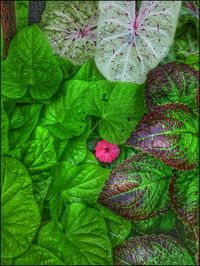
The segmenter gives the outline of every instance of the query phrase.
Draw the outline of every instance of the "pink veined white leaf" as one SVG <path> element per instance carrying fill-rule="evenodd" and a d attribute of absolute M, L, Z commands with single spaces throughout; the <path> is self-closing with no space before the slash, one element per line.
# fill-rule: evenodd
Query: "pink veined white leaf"
<path fill-rule="evenodd" d="M 173 41 L 181 5 L 181 1 L 142 1 L 142 2 L 139 12 L 136 11 L 136 1 L 99 1 L 99 12 L 100 12 L 97 29 L 97 47 L 95 57 L 96 64 L 101 73 L 109 80 L 131 82 L 141 84 L 145 82 L 147 72 L 156 67 L 159 63 L 167 54 Z"/>

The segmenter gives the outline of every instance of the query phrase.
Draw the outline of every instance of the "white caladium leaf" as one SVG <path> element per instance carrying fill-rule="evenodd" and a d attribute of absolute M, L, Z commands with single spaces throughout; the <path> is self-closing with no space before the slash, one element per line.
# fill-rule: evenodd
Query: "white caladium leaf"
<path fill-rule="evenodd" d="M 65 57 L 75 64 L 80 65 L 88 59 L 94 57 L 94 54 L 96 43 L 97 11 L 97 6 L 96 1 L 47 1 L 46 8 L 42 16 L 42 19 L 39 25 L 48 38 L 52 45 L 54 49 L 55 54 Z"/>
<path fill-rule="evenodd" d="M 147 73 L 158 65 L 161 60 L 166 56 L 173 41 L 174 36 L 180 9 L 181 7 L 181 1 L 142 1 L 139 11 L 136 10 L 136 1 L 100 1 L 99 6 L 100 11 L 97 30 L 97 48 L 95 58 L 97 66 L 100 71 L 108 80 L 117 81 L 124 81 L 138 83 L 144 83 Z"/>

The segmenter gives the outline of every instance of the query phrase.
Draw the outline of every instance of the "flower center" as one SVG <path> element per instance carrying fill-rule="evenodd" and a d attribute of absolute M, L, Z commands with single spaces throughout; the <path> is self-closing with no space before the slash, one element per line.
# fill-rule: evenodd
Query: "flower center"
<path fill-rule="evenodd" d="M 110 149 L 109 148 L 105 148 L 105 153 L 109 153 Z"/>

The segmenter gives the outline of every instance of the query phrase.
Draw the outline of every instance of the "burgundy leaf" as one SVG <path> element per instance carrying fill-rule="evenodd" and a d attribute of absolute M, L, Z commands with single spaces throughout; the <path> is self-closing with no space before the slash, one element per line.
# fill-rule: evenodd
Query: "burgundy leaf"
<path fill-rule="evenodd" d="M 168 165 L 178 170 L 186 170 L 193 169 L 198 163 L 199 158 L 198 155 L 198 147 L 199 143 L 198 132 L 198 121 L 197 117 L 191 110 L 188 106 L 181 104 L 175 103 L 177 104 L 168 104 L 157 107 L 155 110 L 147 114 L 138 125 L 136 129 L 126 143 L 130 146 L 148 153 L 159 159 L 164 162 Z"/>
<path fill-rule="evenodd" d="M 98 201 L 107 208 L 119 215 L 131 220 L 141 220 L 156 216 L 164 211 L 168 208 L 168 199 L 167 194 L 169 178 L 171 177 L 172 172 L 170 167 L 152 157 L 141 153 L 141 154 L 136 155 L 120 164 L 113 170 L 107 181 Z"/>
<path fill-rule="evenodd" d="M 145 90 L 145 95 L 147 107 L 149 110 L 153 110 L 157 106 L 168 103 L 175 103 L 177 102 L 186 104 L 193 109 L 196 109 L 195 100 L 196 89 L 199 83 L 199 71 L 193 69 L 187 65 L 173 62 L 165 65 L 159 66 L 149 72 L 147 76 L 147 80 Z"/>

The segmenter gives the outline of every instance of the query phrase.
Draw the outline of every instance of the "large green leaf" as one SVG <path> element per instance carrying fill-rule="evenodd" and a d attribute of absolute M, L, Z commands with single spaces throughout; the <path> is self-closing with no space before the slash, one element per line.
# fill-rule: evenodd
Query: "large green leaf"
<path fill-rule="evenodd" d="M 42 247 L 35 245 L 32 244 L 29 248 L 28 250 L 18 257 L 14 259 L 13 265 L 64 265 L 56 256 L 49 251 Z"/>
<path fill-rule="evenodd" d="M 75 80 L 66 82 L 56 95 L 54 97 L 50 104 L 45 107 L 42 121 L 42 125 L 46 127 L 57 137 L 61 139 L 70 138 L 74 136 L 78 136 L 82 134 L 85 130 L 86 126 L 86 122 L 85 121 L 86 115 L 82 107 L 83 98 L 85 97 L 85 92 L 88 88 L 88 82 L 84 81 Z"/>
<path fill-rule="evenodd" d="M 135 127 L 138 122 L 142 117 L 145 111 L 144 102 L 144 91 L 142 86 L 134 84 L 128 83 L 114 83 L 106 81 L 98 81 L 90 85 L 87 94 L 87 99 L 84 104 L 85 111 L 90 114 L 101 118 L 99 122 L 99 133 L 101 137 L 109 142 L 116 144 L 121 144 L 127 139 L 131 132 Z"/>
<path fill-rule="evenodd" d="M 180 219 L 191 228 L 198 225 L 199 217 L 199 191 L 198 187 L 199 183 L 199 168 L 197 168 L 192 171 L 188 172 L 176 172 L 170 181 L 170 185 L 169 190 L 171 201 L 172 206 Z"/>
<path fill-rule="evenodd" d="M 1 248 L 2 246 L 1 254 L 3 258 L 10 258 L 18 256 L 24 252 L 28 248 L 32 241 L 36 233 L 40 223 L 40 217 L 38 208 L 33 195 L 32 184 L 31 179 L 27 171 L 23 165 L 17 160 L 13 158 L 8 157 L 4 157 L 2 161 L 2 181 L 1 185 L 2 189 L 1 194 L 2 218 L 2 231 Z"/>
<path fill-rule="evenodd" d="M 163 163 L 145 154 L 138 154 L 118 165 L 112 172 L 104 187 L 98 201 L 115 213 L 126 218 L 134 221 L 146 219 L 153 217 L 164 211 L 168 207 L 169 203 L 167 195 L 169 178 L 172 176 L 172 169 Z"/>
<path fill-rule="evenodd" d="M 170 236 L 162 235 L 154 235 L 131 238 L 123 243 L 122 245 L 117 246 L 114 252 L 114 265 L 194 265 L 194 261 L 186 249 L 182 246 L 180 242 Z"/>
<path fill-rule="evenodd" d="M 9 130 L 10 145 L 11 149 L 16 149 L 14 148 L 22 147 L 26 142 L 30 136 L 35 127 L 37 123 L 39 118 L 42 105 L 36 104 L 32 105 L 30 105 L 16 106 L 12 113 L 9 116 L 10 125 L 9 126 L 10 132 Z"/>
<path fill-rule="evenodd" d="M 100 213 L 96 210 L 79 203 L 75 203 L 69 205 L 64 214 L 62 220 L 62 224 L 55 224 L 51 222 L 41 228 L 39 235 L 38 243 L 56 255 L 67 265 L 112 265 L 111 250 L 111 244 L 108 238 L 107 233 L 106 225 L 103 218 Z"/>
<path fill-rule="evenodd" d="M 29 90 L 30 95 L 35 99 L 39 100 L 43 100 L 50 99 L 54 95 L 58 88 L 61 82 L 62 78 L 62 73 L 54 56 L 51 48 L 46 38 L 41 31 L 36 25 L 32 25 L 23 29 L 18 33 L 16 35 L 11 42 L 7 59 L 2 62 L 2 94 L 8 98 L 17 99 L 24 96 L 27 92 Z"/>
<path fill-rule="evenodd" d="M 94 204 L 97 199 L 110 172 L 109 170 L 102 168 L 97 165 L 93 164 L 83 164 L 78 167 L 68 162 L 63 162 L 58 164 L 55 170 L 53 181 L 49 192 L 49 196 L 58 193 L 62 192 L 62 198 L 67 202 L 82 202 L 88 204 Z"/>

